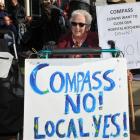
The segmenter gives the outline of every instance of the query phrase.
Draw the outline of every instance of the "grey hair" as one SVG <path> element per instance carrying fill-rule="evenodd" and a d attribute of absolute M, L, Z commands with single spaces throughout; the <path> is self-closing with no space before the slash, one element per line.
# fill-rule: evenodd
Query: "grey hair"
<path fill-rule="evenodd" d="M 82 9 L 78 10 L 74 10 L 71 15 L 70 22 L 72 22 L 72 19 L 77 15 L 83 15 L 85 18 L 86 23 L 89 27 L 90 26 L 92 21 L 92 17 L 90 13 L 85 10 L 80 10 Z"/>
<path fill-rule="evenodd" d="M 40 0 L 40 2 L 41 4 L 46 2 L 46 0 Z M 55 3 L 56 1 L 57 0 L 52 0 L 52 3 Z"/>

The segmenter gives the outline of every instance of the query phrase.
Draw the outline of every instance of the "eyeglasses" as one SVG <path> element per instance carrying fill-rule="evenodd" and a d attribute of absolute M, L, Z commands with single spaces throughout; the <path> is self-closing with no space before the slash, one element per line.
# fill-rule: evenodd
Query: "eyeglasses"
<path fill-rule="evenodd" d="M 79 25 L 79 27 L 83 27 L 88 24 L 84 23 L 71 22 L 72 27 L 73 26 L 75 26 Z"/>

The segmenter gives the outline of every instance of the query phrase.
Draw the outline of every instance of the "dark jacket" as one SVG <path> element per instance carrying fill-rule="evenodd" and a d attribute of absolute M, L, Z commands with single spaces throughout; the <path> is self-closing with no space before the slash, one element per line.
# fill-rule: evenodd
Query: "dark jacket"
<path fill-rule="evenodd" d="M 4 25 L 3 25 L 2 29 L 9 30 L 13 32 L 16 39 L 17 37 L 17 31 L 16 27 L 12 24 L 8 25 L 10 26 Z"/>
<path fill-rule="evenodd" d="M 6 16 L 8 16 L 8 13 L 6 11 L 2 10 L 0 10 L 0 27 L 2 27 L 4 23 L 3 22 L 3 18 Z"/>
<path fill-rule="evenodd" d="M 49 41 L 53 41 L 57 42 L 60 35 L 62 35 L 62 33 L 64 33 L 66 29 L 65 26 L 65 20 L 63 16 L 63 11 L 55 6 L 56 5 L 52 5 L 49 7 L 43 7 L 43 4 L 42 6 L 42 15 L 41 20 L 42 24 L 41 25 L 43 36 L 43 43 L 45 43 Z"/>
<path fill-rule="evenodd" d="M 19 23 L 24 23 L 25 21 L 26 14 L 25 9 L 21 4 L 17 4 L 16 6 L 11 6 L 8 11 L 8 12 L 12 19 L 14 24 L 17 26 Z"/>

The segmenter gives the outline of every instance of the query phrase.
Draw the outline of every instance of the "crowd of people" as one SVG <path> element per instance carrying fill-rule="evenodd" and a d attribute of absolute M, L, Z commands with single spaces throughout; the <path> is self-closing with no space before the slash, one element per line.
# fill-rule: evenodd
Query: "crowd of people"
<path fill-rule="evenodd" d="M 41 17 L 39 20 L 37 29 L 34 29 L 34 17 L 28 16 L 27 17 L 26 12 L 24 6 L 17 0 L 10 0 L 10 2 L 6 10 L 4 3 L 0 2 L 0 29 L 10 30 L 14 33 L 16 42 L 17 49 L 19 56 L 21 56 L 25 57 L 29 54 L 28 52 L 32 51 L 32 47 L 38 51 L 45 47 L 53 44 L 54 45 L 61 48 L 65 48 L 67 46 L 71 45 L 71 48 L 75 42 L 75 37 L 73 34 L 77 32 L 81 33 L 82 37 L 78 39 L 79 41 L 77 42 L 83 42 L 80 44 L 84 44 L 85 45 L 80 45 L 81 47 L 86 46 L 88 47 L 99 48 L 98 39 L 98 31 L 96 17 L 95 3 L 94 0 L 67 0 L 63 1 L 59 0 L 40 0 Z M 76 10 L 82 10 L 80 11 L 75 13 L 86 18 L 81 22 L 79 18 L 80 17 L 74 16 L 76 15 L 72 13 Z M 68 38 L 70 40 L 66 43 L 70 45 L 65 45 L 64 41 L 62 46 L 62 39 L 64 40 L 64 34 L 65 36 L 65 43 Z M 76 24 L 78 23 L 83 23 L 83 27 L 82 24 Z M 76 20 L 72 20 L 76 17 Z M 82 35 L 82 32 L 84 32 L 84 35 Z M 7 37 L 4 38 L 7 39 Z"/>
<path fill-rule="evenodd" d="M 95 7 L 91 4 L 91 0 L 79 0 L 81 1 L 74 0 L 66 1 L 62 3 L 59 2 L 61 1 L 53 0 L 40 0 L 41 16 L 39 23 L 40 34 L 39 36 L 41 37 L 36 37 L 38 36 L 38 32 L 34 32 L 37 30 L 32 30 L 32 23 L 33 17 L 29 16 L 26 16 L 26 14 L 24 6 L 17 0 L 10 0 L 10 4 L 7 10 L 2 2 L 0 4 L 0 29 L 3 29 L 10 30 L 14 33 L 16 40 L 17 49 L 20 55 L 23 51 L 27 51 L 32 49 L 30 48 L 36 48 L 34 45 L 33 40 L 37 38 L 41 45 L 40 46 L 37 50 L 41 50 L 46 44 L 48 44 L 53 41 L 55 45 L 57 45 L 62 35 L 66 34 L 71 31 L 71 27 L 75 27 L 74 26 L 70 20 L 71 20 L 71 15 L 74 10 L 81 9 L 90 14 L 91 18 L 91 23 L 89 23 L 88 28 L 91 31 L 97 32 Z M 85 27 L 79 26 L 81 29 Z M 91 38 L 91 35 L 89 35 L 88 38 Z M 97 35 L 96 38 L 98 37 Z M 96 46 L 98 45 L 97 43 Z"/>
<path fill-rule="evenodd" d="M 18 1 L 19 0 L 10 0 L 10 4 L 8 9 L 6 9 L 4 3 L 0 2 L 0 30 L 6 30 L 4 31 L 8 30 L 12 31 L 14 33 L 15 41 L 16 39 L 17 50 L 19 51 L 21 50 L 20 46 L 21 47 L 22 36 L 24 35 L 27 30 L 27 25 L 31 22 L 32 18 L 31 17 L 27 17 L 26 14 L 24 6 L 21 5 Z M 3 39 L 7 39 L 6 37 Z M 11 39 L 12 41 L 12 36 Z"/>

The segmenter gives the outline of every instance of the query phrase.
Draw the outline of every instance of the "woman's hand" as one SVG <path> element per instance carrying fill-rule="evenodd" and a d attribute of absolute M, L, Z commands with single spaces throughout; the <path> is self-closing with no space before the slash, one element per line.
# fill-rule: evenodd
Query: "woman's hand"
<path fill-rule="evenodd" d="M 127 71 L 128 77 L 128 81 L 132 81 L 133 79 L 133 75 L 130 70 Z"/>

